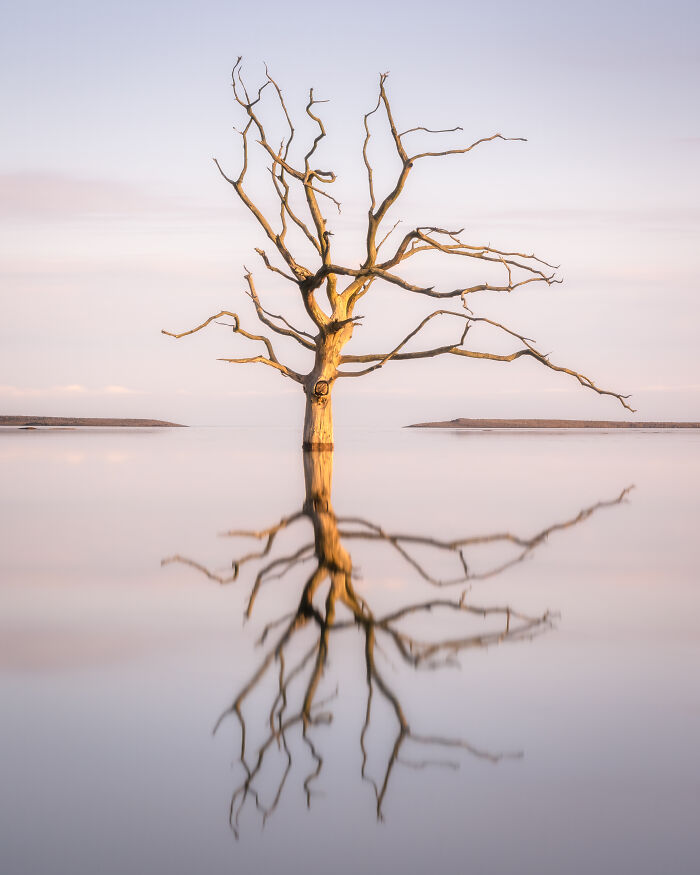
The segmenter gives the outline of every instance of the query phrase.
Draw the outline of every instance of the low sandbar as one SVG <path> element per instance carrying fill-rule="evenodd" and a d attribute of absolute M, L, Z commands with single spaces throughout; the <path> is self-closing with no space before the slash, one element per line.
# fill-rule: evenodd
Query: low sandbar
<path fill-rule="evenodd" d="M 687 429 L 700 428 L 700 422 L 648 421 L 590 420 L 538 419 L 481 419 L 459 418 L 447 421 L 426 422 L 409 425 L 408 428 L 484 429 L 640 429 Z"/>
<path fill-rule="evenodd" d="M 116 427 L 133 428 L 158 428 L 185 427 L 180 424 L 166 421 L 147 419 L 86 417 L 25 416 L 16 415 L 0 415 L 0 426 L 30 429 L 35 428 L 62 428 L 105 427 L 112 428 Z"/>

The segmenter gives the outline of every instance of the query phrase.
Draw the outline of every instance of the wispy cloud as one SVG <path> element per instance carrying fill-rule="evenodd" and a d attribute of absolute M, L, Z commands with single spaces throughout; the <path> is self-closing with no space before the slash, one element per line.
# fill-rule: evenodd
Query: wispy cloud
<path fill-rule="evenodd" d="M 644 392 L 663 393 L 693 392 L 700 392 L 700 384 L 673 385 L 663 384 L 652 384 L 636 388 L 634 391 L 638 393 Z"/>
<path fill-rule="evenodd" d="M 45 218 L 54 220 L 63 218 L 68 219 L 91 214 L 123 214 L 145 209 L 151 211 L 158 206 L 159 199 L 133 185 L 97 179 L 79 179 L 66 175 L 35 172 L 0 174 L 0 218 L 13 218 L 30 219 Z"/>
<path fill-rule="evenodd" d="M 82 178 L 64 174 L 28 171 L 0 174 L 0 220 L 60 221 L 99 217 L 139 217 L 171 215 L 215 214 L 221 211 L 204 203 L 191 203 L 187 198 L 175 196 L 135 184 L 97 178 Z"/>
<path fill-rule="evenodd" d="M 99 396 L 122 395 L 139 395 L 143 392 L 119 385 L 110 385 L 102 387 L 89 387 L 79 384 L 68 384 L 67 385 L 39 388 L 8 385 L 0 385 L 0 397 L 11 398 L 19 398 L 75 396 Z"/>
<path fill-rule="evenodd" d="M 507 388 L 490 385 L 482 386 L 460 387 L 458 393 L 453 385 L 447 384 L 443 386 L 426 386 L 422 387 L 425 394 L 432 397 L 459 398 L 507 396 L 523 396 L 524 392 L 522 386 Z M 364 397 L 414 397 L 421 393 L 414 384 L 396 384 L 392 383 L 385 386 L 369 388 L 363 388 L 362 393 Z M 559 387 L 541 387 L 536 390 L 528 390 L 528 396 L 558 394 L 576 394 L 581 388 L 576 384 L 575 386 Z"/>
<path fill-rule="evenodd" d="M 586 208 L 560 208 L 556 207 L 536 209 L 480 210 L 479 216 L 481 220 L 488 219 L 512 224 L 529 223 L 584 224 L 651 225 L 656 226 L 679 225 L 696 227 L 700 222 L 700 208 L 692 206 L 664 207 L 635 206 L 627 208 Z"/>
<path fill-rule="evenodd" d="M 207 398 L 273 398 L 296 396 L 298 391 L 293 385 L 278 387 L 274 389 L 267 388 L 247 388 L 243 387 L 236 389 L 212 392 L 200 389 L 193 390 L 187 389 L 177 389 L 173 395 L 184 397 L 189 397 L 198 399 Z"/>

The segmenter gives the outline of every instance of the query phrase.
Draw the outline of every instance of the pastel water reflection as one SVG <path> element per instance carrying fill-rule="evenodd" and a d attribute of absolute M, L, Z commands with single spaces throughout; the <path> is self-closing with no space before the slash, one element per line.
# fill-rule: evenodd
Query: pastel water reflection
<path fill-rule="evenodd" d="M 300 454 L 294 432 L 195 430 L 180 433 L 0 434 L 2 483 L 2 690 L 5 709 L 1 843 L 11 872 L 236 871 L 326 871 L 329 854 L 338 873 L 382 869 L 499 872 L 695 871 L 700 784 L 695 738 L 700 730 L 698 544 L 700 468 L 696 435 L 476 435 L 346 432 L 336 453 Z"/>

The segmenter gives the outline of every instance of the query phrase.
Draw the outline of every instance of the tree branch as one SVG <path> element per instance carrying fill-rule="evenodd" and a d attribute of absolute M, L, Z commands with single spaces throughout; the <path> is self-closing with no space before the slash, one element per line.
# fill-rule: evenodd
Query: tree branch
<path fill-rule="evenodd" d="M 222 311 L 212 316 L 196 327 L 180 333 L 175 333 L 164 330 L 161 333 L 178 339 L 195 333 L 203 329 L 222 316 L 227 316 L 233 319 L 233 324 L 223 323 L 232 329 L 234 333 L 239 334 L 248 339 L 261 342 L 265 345 L 268 353 L 268 358 L 261 356 L 235 359 L 221 358 L 217 360 L 235 363 L 248 363 L 259 362 L 271 366 L 296 382 L 303 383 L 303 376 L 284 364 L 280 363 L 276 356 L 270 340 L 263 335 L 252 334 L 241 327 L 238 315 L 230 311 Z"/>
<path fill-rule="evenodd" d="M 284 375 L 292 379 L 296 382 L 303 384 L 303 377 L 280 363 L 269 359 L 263 356 L 258 356 L 235 358 L 224 358 L 226 357 L 217 358 L 217 361 L 240 364 L 261 363 L 273 368 L 277 370 Z"/>
<path fill-rule="evenodd" d="M 289 323 L 285 317 L 271 313 L 263 308 L 258 297 L 251 272 L 247 271 L 245 278 L 249 289 L 247 293 L 253 302 L 259 320 L 273 331 L 280 335 L 290 337 L 306 348 L 312 351 L 316 349 L 313 336 L 306 332 L 296 328 Z M 287 328 L 284 328 L 271 321 L 273 319 L 281 320 Z M 261 255 L 267 266 L 268 262 L 263 250 L 256 250 Z"/>
<path fill-rule="evenodd" d="M 549 361 L 548 355 L 537 350 L 530 339 L 491 319 L 447 310 L 436 310 L 428 316 L 395 347 L 389 353 L 360 355 L 343 355 L 340 360 L 340 364 L 376 362 L 371 367 L 358 371 L 337 371 L 337 377 L 349 377 L 362 376 L 385 365 L 389 361 L 401 361 L 435 357 L 444 353 L 503 362 L 511 362 L 523 356 L 529 356 L 549 369 L 572 376 L 583 386 L 601 395 L 606 395 L 616 398 L 623 407 L 632 412 L 636 412 L 626 401 L 631 396 L 600 388 L 587 376 L 571 369 L 556 365 Z M 465 329 L 458 343 L 413 352 L 401 353 L 400 349 L 431 320 L 440 315 L 454 316 L 465 321 Z M 462 348 L 467 332 L 473 323 L 482 323 L 490 325 L 517 339 L 526 347 L 508 355 L 503 355 L 467 350 Z"/>
<path fill-rule="evenodd" d="M 498 139 L 505 141 L 518 141 L 527 142 L 527 139 L 522 137 L 506 137 L 499 133 L 496 133 L 490 136 L 481 138 L 475 141 L 467 147 L 456 148 L 434 152 L 429 151 L 413 155 L 409 160 L 414 161 L 427 157 L 442 157 L 460 154 L 465 154 L 472 150 L 478 145 Z"/>
<path fill-rule="evenodd" d="M 326 229 L 326 222 L 321 212 L 315 195 L 316 191 L 312 183 L 315 177 L 320 181 L 333 182 L 336 175 L 331 171 L 311 170 L 309 162 L 321 141 L 327 135 L 321 118 L 312 112 L 312 108 L 315 104 L 325 102 L 314 100 L 313 89 L 309 89 L 309 100 L 306 106 L 306 113 L 319 126 L 319 132 L 305 156 L 305 170 L 303 182 L 307 203 L 321 249 L 321 254 L 324 265 L 328 264 L 330 260 L 330 248 L 329 235 Z"/>
<path fill-rule="evenodd" d="M 339 373 L 338 376 L 362 376 L 371 372 L 381 367 L 388 361 L 395 357 L 399 352 L 408 342 L 413 337 L 429 322 L 437 316 L 448 314 L 455 315 L 462 318 L 462 314 L 439 310 L 434 312 L 423 319 L 416 328 L 411 331 L 394 349 L 380 358 L 378 362 L 362 370 L 349 373 Z M 363 356 L 342 355 L 340 361 L 341 364 L 352 362 L 357 362 L 365 359 Z M 373 361 L 372 357 L 366 359 L 367 361 Z"/>

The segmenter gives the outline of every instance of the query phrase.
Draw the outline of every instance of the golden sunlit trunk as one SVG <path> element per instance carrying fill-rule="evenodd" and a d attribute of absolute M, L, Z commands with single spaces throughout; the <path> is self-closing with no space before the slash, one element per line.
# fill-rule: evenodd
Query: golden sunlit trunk
<path fill-rule="evenodd" d="M 303 450 L 331 450 L 333 446 L 333 428 L 331 395 L 343 346 L 347 343 L 352 333 L 352 326 L 348 325 L 341 330 L 326 334 L 318 342 L 314 367 L 306 379 L 304 385 L 306 400 L 305 417 L 303 433 Z"/>
<path fill-rule="evenodd" d="M 333 432 L 332 405 L 330 391 L 325 395 L 316 395 L 313 389 L 306 394 L 306 404 L 303 437 L 303 450 L 333 450 Z"/>

